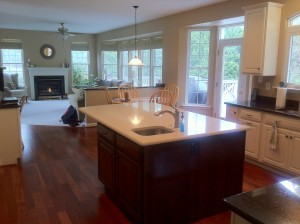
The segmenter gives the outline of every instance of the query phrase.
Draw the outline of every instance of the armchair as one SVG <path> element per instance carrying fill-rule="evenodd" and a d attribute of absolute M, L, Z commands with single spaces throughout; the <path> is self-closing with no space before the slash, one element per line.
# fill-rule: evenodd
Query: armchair
<path fill-rule="evenodd" d="M 18 78 L 18 74 L 12 74 L 4 73 L 4 97 L 12 97 L 21 98 L 25 95 L 27 100 L 27 87 L 25 87 L 19 86 Z"/>

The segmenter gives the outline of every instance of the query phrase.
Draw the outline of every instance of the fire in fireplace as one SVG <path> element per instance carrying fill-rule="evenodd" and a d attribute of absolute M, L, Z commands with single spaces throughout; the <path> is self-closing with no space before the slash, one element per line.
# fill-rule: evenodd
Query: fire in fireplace
<path fill-rule="evenodd" d="M 65 93 L 65 89 L 64 76 L 34 76 L 35 96 L 35 100 L 39 100 L 39 98 L 44 97 L 42 98 L 46 97 L 60 96 L 63 100 L 63 97 Z"/>

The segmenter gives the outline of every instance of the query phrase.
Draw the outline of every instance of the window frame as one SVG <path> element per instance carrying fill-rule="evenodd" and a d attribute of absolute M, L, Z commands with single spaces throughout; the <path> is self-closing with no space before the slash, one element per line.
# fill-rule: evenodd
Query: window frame
<path fill-rule="evenodd" d="M 285 54 L 284 61 L 283 72 L 281 78 L 283 82 L 289 83 L 289 74 L 288 76 L 289 71 L 290 57 L 291 51 L 290 53 L 291 45 L 291 37 L 294 35 L 299 35 L 300 37 L 300 24 L 298 25 L 293 25 L 291 24 L 291 20 L 297 17 L 300 17 L 300 12 L 299 12 L 287 19 L 287 24 L 285 34 Z"/>
<path fill-rule="evenodd" d="M 6 67 L 6 68 L 8 67 L 4 65 L 3 58 L 3 50 L 19 50 L 21 54 L 21 61 L 22 62 L 18 63 L 13 62 L 15 63 L 9 62 L 11 63 L 4 63 L 6 64 L 21 65 L 22 71 L 17 71 L 19 70 L 12 71 L 4 70 L 5 73 L 13 74 L 18 73 L 18 87 L 24 87 L 26 86 L 25 82 L 24 71 L 24 52 L 22 48 L 20 49 L 19 49 L 1 48 L 0 51 L 0 61 L 1 67 Z"/>
<path fill-rule="evenodd" d="M 90 79 L 90 56 L 91 52 L 88 50 L 71 50 L 71 58 L 72 74 L 72 85 L 77 85 L 79 84 L 74 84 L 74 65 L 86 65 L 87 67 L 87 73 L 86 75 L 88 76 L 84 77 L 89 83 Z M 73 52 L 86 52 L 87 54 L 87 63 L 74 63 L 73 58 Z M 88 83 L 82 83 L 82 85 L 86 84 Z"/>
<path fill-rule="evenodd" d="M 161 49 L 163 55 L 163 45 L 161 48 L 153 47 L 151 44 L 153 39 L 158 38 L 163 38 L 160 36 L 156 37 L 151 37 L 137 40 L 137 46 L 139 46 L 141 42 L 149 39 L 149 48 L 138 47 L 138 49 L 131 50 L 133 44 L 132 40 L 116 42 L 115 50 L 113 51 L 117 51 L 117 63 L 118 67 L 117 72 L 117 76 L 119 80 L 124 80 L 124 74 L 123 70 L 127 68 L 128 74 L 128 79 L 125 81 L 133 84 L 138 87 L 152 87 L 156 85 L 154 75 L 154 67 L 159 67 L 153 64 L 154 60 L 154 51 L 157 49 Z M 150 68 L 148 68 L 150 75 L 149 81 L 148 79 L 149 75 L 147 75 L 147 79 L 149 83 L 149 85 L 143 82 L 143 74 L 144 66 L 133 66 L 127 65 L 132 57 L 137 56 L 143 60 L 142 55 L 145 55 L 141 52 L 145 50 L 149 50 L 150 51 L 147 55 L 150 57 L 146 60 L 149 60 L 150 64 L 145 66 Z M 99 78 L 104 79 L 106 78 L 104 72 L 104 61 L 103 52 L 107 51 L 104 45 L 105 49 L 100 52 L 101 57 L 100 62 L 101 63 L 100 67 L 101 75 Z M 127 53 L 128 62 L 123 60 L 124 52 Z M 163 76 L 162 72 L 163 62 L 161 65 L 161 80 Z M 133 74 L 135 77 L 134 79 Z"/>
<path fill-rule="evenodd" d="M 212 59 L 213 53 L 213 37 L 214 33 L 212 27 L 194 27 L 196 28 L 191 28 L 187 29 L 187 47 L 186 68 L 185 82 L 186 82 L 185 88 L 185 92 L 184 105 L 189 106 L 201 107 L 206 106 L 211 106 L 211 96 L 213 91 L 209 91 L 213 86 L 212 84 L 214 80 L 214 71 Z M 190 61 L 190 57 L 191 33 L 194 31 L 210 31 L 209 46 L 208 65 L 207 69 L 208 73 L 207 84 L 207 99 L 205 104 L 190 103 L 188 102 L 189 98 L 189 79 Z"/>

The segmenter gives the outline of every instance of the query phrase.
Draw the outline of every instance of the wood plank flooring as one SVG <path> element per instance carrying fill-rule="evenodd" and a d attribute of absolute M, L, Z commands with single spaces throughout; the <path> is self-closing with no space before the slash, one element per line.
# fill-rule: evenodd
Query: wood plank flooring
<path fill-rule="evenodd" d="M 130 223 L 122 213 L 104 193 L 104 187 L 97 177 L 97 157 L 96 128 L 63 127 L 51 126 L 38 126 L 22 125 L 22 136 L 25 147 L 19 166 L 0 166 L 0 222 L 6 224 L 48 224 L 72 224 L 91 224 L 95 223 L 112 224 L 125 224 Z M 244 191 L 247 191 L 283 180 L 285 178 L 245 162 Z M 229 211 L 195 222 L 198 224 L 230 224 L 230 212 Z"/>

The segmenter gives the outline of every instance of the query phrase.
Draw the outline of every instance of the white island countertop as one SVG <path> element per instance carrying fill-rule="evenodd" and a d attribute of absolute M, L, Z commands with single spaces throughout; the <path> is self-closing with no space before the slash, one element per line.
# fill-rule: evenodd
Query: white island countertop
<path fill-rule="evenodd" d="M 181 110 L 179 111 L 184 112 L 184 132 L 180 132 L 179 128 L 174 128 L 174 119 L 172 115 L 165 113 L 159 116 L 155 116 L 154 112 L 161 110 L 169 110 L 174 112 L 173 108 L 159 104 L 146 102 L 138 102 L 134 103 L 128 103 L 104 105 L 84 107 L 79 108 L 79 111 L 91 117 L 100 123 L 108 127 L 139 145 L 144 146 L 177 141 L 222 134 L 230 133 L 247 130 L 250 127 L 231 122 L 206 116 L 191 112 Z M 139 135 L 132 131 L 132 129 L 146 127 L 150 126 L 162 126 L 174 130 L 174 132 L 165 134 L 146 136 Z"/>

